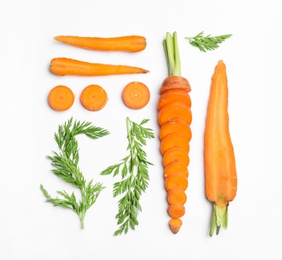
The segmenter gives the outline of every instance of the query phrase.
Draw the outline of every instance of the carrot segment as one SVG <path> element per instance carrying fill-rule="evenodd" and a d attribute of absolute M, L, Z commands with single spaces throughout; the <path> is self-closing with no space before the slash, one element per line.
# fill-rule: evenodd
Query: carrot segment
<path fill-rule="evenodd" d="M 188 185 L 188 180 L 183 174 L 179 173 L 174 173 L 176 174 L 171 175 L 165 179 L 165 187 L 167 191 L 171 191 L 171 190 L 176 188 L 180 189 L 184 191 L 187 189 Z"/>
<path fill-rule="evenodd" d="M 179 76 L 175 76 L 174 75 L 167 77 L 163 82 L 160 90 L 160 94 L 162 94 L 169 90 L 173 90 L 171 89 L 178 90 L 183 90 L 187 92 L 188 94 L 191 90 L 191 88 L 189 83 L 187 79 L 183 77 Z"/>
<path fill-rule="evenodd" d="M 123 65 L 104 64 L 98 63 L 93 63 L 67 58 L 61 57 L 63 58 L 53 58 L 50 63 L 50 71 L 57 75 L 63 76 L 67 75 L 86 76 L 104 76 L 109 75 L 130 74 L 146 73 L 150 71 L 138 67 Z"/>
<path fill-rule="evenodd" d="M 168 122 L 163 124 L 160 129 L 159 136 L 160 140 L 162 140 L 168 135 L 172 133 L 177 132 L 183 134 L 187 139 L 189 142 L 191 139 L 192 135 L 190 126 L 184 120 L 178 119 L 174 119 L 176 120 L 171 120 Z"/>
<path fill-rule="evenodd" d="M 169 224 L 170 228 L 173 233 L 174 234 L 178 233 L 178 232 L 180 229 L 182 225 L 182 220 L 178 218 L 179 219 L 176 219 L 172 218 L 171 220 L 170 218 Z"/>
<path fill-rule="evenodd" d="M 181 217 L 185 214 L 185 208 L 183 204 L 172 204 L 168 206 L 168 214 L 172 217 L 170 218 L 177 219 Z"/>
<path fill-rule="evenodd" d="M 180 162 L 184 164 L 187 168 L 189 164 L 189 157 L 186 151 L 181 148 L 177 147 L 176 147 L 169 149 L 163 156 L 163 165 L 165 168 L 168 164 L 176 162 Z"/>
<path fill-rule="evenodd" d="M 227 209 L 230 201 L 231 201 L 235 198 L 237 189 L 237 178 L 234 151 L 230 135 L 229 128 L 228 101 L 228 89 L 226 67 L 221 59 L 216 66 L 212 77 L 212 81 L 209 98 L 206 119 L 206 123 L 204 137 L 204 152 L 205 174 L 205 180 L 206 196 L 214 205 L 214 209 L 210 231 L 210 236 L 212 236 L 215 229 L 217 234 L 219 233 L 220 227 L 227 228 Z"/>
<path fill-rule="evenodd" d="M 144 84 L 140 82 L 136 81 L 135 81 L 128 83 L 124 88 L 122 92 L 122 97 L 124 104 L 128 107 L 132 109 L 140 109 L 144 107 L 149 103 L 150 99 L 150 91 L 148 87 Z"/>
<path fill-rule="evenodd" d="M 190 96 L 186 91 L 180 90 L 176 89 L 178 90 L 169 90 L 162 94 L 160 97 L 158 104 L 158 110 L 166 104 L 174 101 L 178 101 L 182 102 L 186 104 L 190 107 L 191 107 L 191 100 Z"/>
<path fill-rule="evenodd" d="M 59 111 L 63 111 L 67 110 L 73 105 L 75 97 L 72 91 L 69 87 L 63 85 L 59 85 L 55 87 L 49 92 L 48 98 L 48 102 L 51 107 L 55 110 Z"/>
<path fill-rule="evenodd" d="M 177 132 L 174 132 L 168 135 L 162 140 L 160 148 L 162 156 L 163 155 L 164 155 L 167 150 L 174 147 L 179 147 L 186 151 L 188 154 L 189 150 L 189 142 L 187 138 L 182 134 Z"/>
<path fill-rule="evenodd" d="M 187 165 L 185 165 L 181 162 L 173 162 L 175 163 L 171 163 L 167 165 L 164 169 L 164 178 L 166 178 L 172 175 L 177 172 L 181 172 L 187 179 L 188 175 L 188 170 L 186 166 Z"/>
<path fill-rule="evenodd" d="M 92 50 L 111 51 L 120 51 L 137 52 L 141 51 L 145 49 L 147 44 L 146 42 L 146 38 L 142 36 L 134 35 L 114 37 L 89 37 L 61 35 L 59 36 L 55 36 L 54 39 L 63 43 L 71 45 L 78 47 Z"/>
<path fill-rule="evenodd" d="M 81 93 L 80 98 L 81 104 L 87 109 L 91 111 L 96 111 L 100 110 L 105 107 L 106 103 L 107 105 L 108 97 L 107 93 L 101 86 L 97 85 L 90 85 L 86 87 L 85 87 Z"/>
<path fill-rule="evenodd" d="M 183 120 L 188 124 L 190 125 L 192 120 L 192 116 L 191 111 L 189 107 L 184 104 L 186 103 L 180 102 L 171 102 L 165 105 L 159 110 L 158 117 L 159 124 L 160 126 L 167 122 L 181 118 L 181 120 Z"/>
<path fill-rule="evenodd" d="M 169 204 L 182 204 L 184 205 L 187 199 L 187 198 L 186 194 L 184 190 L 179 188 L 176 188 L 169 190 L 167 194 L 167 200 Z"/>

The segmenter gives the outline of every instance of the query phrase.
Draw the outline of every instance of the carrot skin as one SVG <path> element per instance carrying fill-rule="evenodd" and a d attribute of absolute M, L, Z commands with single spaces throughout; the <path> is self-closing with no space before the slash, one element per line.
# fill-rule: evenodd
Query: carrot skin
<path fill-rule="evenodd" d="M 230 202 L 235 198 L 237 190 L 237 177 L 235 159 L 234 150 L 229 130 L 228 99 L 228 84 L 227 80 L 226 67 L 221 59 L 216 66 L 212 77 L 212 81 L 209 98 L 206 119 L 206 123 L 204 137 L 204 153 L 205 175 L 205 183 L 206 195 L 209 200 L 215 204 L 210 233 L 211 236 L 216 227 L 218 234 L 220 226 L 227 228 L 227 208 Z"/>
<path fill-rule="evenodd" d="M 50 63 L 50 71 L 55 74 L 61 76 L 69 75 L 84 76 L 103 76 L 110 75 L 127 74 L 131 74 L 148 73 L 149 71 L 138 67 L 123 65 L 104 64 L 98 63 L 93 63 L 67 58 L 61 57 L 63 58 L 53 58 Z"/>
<path fill-rule="evenodd" d="M 137 35 L 133 35 L 116 37 L 88 37 L 63 35 L 59 35 L 54 37 L 54 39 L 60 42 L 74 46 L 88 49 L 92 50 L 107 51 L 118 51 L 137 52 L 141 51 L 145 49 L 147 45 L 145 37 Z"/>

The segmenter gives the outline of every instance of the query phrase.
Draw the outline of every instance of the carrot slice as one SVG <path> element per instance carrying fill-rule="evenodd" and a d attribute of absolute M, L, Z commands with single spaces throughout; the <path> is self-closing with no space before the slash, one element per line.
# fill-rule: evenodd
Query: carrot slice
<path fill-rule="evenodd" d="M 176 172 L 180 172 L 184 174 L 185 177 L 188 177 L 189 173 L 188 174 L 188 169 L 183 163 L 179 162 L 173 162 L 175 163 L 171 163 L 167 165 L 164 169 L 164 177 L 166 178 L 170 176 Z"/>
<path fill-rule="evenodd" d="M 142 82 L 134 81 L 129 83 L 124 87 L 124 88 L 122 92 L 122 97 L 124 104 L 128 107 L 132 109 L 140 109 L 146 106 L 148 103 L 150 99 L 150 91 L 148 87 L 144 84 Z"/>
<path fill-rule="evenodd" d="M 187 138 L 182 134 L 177 132 L 175 132 L 166 136 L 162 141 L 160 147 L 161 153 L 162 155 L 168 150 L 171 148 L 175 147 L 179 147 L 186 151 L 188 153 L 190 149 L 189 142 Z"/>
<path fill-rule="evenodd" d="M 174 189 L 169 190 L 167 194 L 167 200 L 169 204 L 182 204 L 184 205 L 187 199 L 187 198 L 186 194 L 184 190 L 178 188 L 174 188 Z"/>
<path fill-rule="evenodd" d="M 183 164 L 187 167 L 188 167 L 189 163 L 190 162 L 189 157 L 186 151 L 181 148 L 177 147 L 176 147 L 169 149 L 163 156 L 163 166 L 165 167 L 171 163 L 177 162 L 181 162 Z"/>
<path fill-rule="evenodd" d="M 186 78 L 180 76 L 176 76 L 172 75 L 172 76 L 167 77 L 162 83 L 160 91 L 160 94 L 162 94 L 167 91 L 170 90 L 174 89 L 185 90 L 186 92 L 190 92 L 191 90 L 190 84 Z"/>
<path fill-rule="evenodd" d="M 179 219 L 172 218 L 169 222 L 169 224 L 170 228 L 173 233 L 174 234 L 178 233 L 178 232 L 180 229 L 182 225 L 182 220 L 178 218 Z"/>
<path fill-rule="evenodd" d="M 169 134 L 173 133 L 174 132 L 178 132 L 184 135 L 190 142 L 192 135 L 190 126 L 184 121 L 179 119 L 174 119 L 176 120 L 170 120 L 169 122 L 165 123 L 161 126 L 159 134 L 159 138 L 162 140 Z"/>
<path fill-rule="evenodd" d="M 190 109 L 185 103 L 181 102 L 170 102 L 162 107 L 159 111 L 158 116 L 158 122 L 161 127 L 164 123 L 165 123 L 172 120 L 181 119 L 185 121 L 186 123 L 190 125 L 192 121 L 192 114 Z"/>
<path fill-rule="evenodd" d="M 62 85 L 57 85 L 59 86 L 55 86 L 49 93 L 48 98 L 48 102 L 51 107 L 55 110 L 59 111 L 63 111 L 67 110 L 73 105 L 75 97 L 74 94 L 70 88 L 66 86 Z"/>
<path fill-rule="evenodd" d="M 188 181 L 187 177 L 185 177 L 182 173 L 176 174 L 178 173 L 171 175 L 165 179 L 165 188 L 168 192 L 169 191 L 176 188 L 180 189 L 184 191 L 187 189 L 188 185 Z"/>
<path fill-rule="evenodd" d="M 178 101 L 182 102 L 186 104 L 190 107 L 191 107 L 191 100 L 190 96 L 187 92 L 182 90 L 174 89 L 175 90 L 170 90 L 166 92 L 161 95 L 158 104 L 158 110 L 166 104 L 174 101 Z"/>
<path fill-rule="evenodd" d="M 183 204 L 173 204 L 168 206 L 168 213 L 171 217 L 172 218 L 177 219 L 181 217 L 185 214 L 185 208 Z"/>
<path fill-rule="evenodd" d="M 100 110 L 105 107 L 106 103 L 107 105 L 108 97 L 107 93 L 101 86 L 97 85 L 90 85 L 86 87 L 85 87 L 82 92 L 80 96 L 80 100 L 83 106 L 87 109 L 91 111 L 96 111 Z"/>

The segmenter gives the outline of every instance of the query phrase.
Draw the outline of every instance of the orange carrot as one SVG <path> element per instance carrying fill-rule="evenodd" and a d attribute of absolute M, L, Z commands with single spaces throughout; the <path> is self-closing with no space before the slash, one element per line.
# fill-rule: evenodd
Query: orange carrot
<path fill-rule="evenodd" d="M 124 104 L 128 107 L 132 109 L 140 109 L 144 107 L 149 103 L 150 97 L 150 91 L 148 87 L 144 84 L 142 82 L 134 81 L 129 83 L 124 87 L 124 88 L 122 92 L 122 97 Z"/>
<path fill-rule="evenodd" d="M 146 38 L 142 36 L 134 35 L 114 37 L 94 37 L 72 36 L 67 36 L 61 35 L 59 36 L 55 36 L 54 39 L 63 43 L 71 45 L 78 47 L 92 50 L 109 51 L 120 51 L 137 52 L 141 51 L 145 49 L 147 44 L 146 42 Z"/>
<path fill-rule="evenodd" d="M 80 100 L 83 106 L 87 109 L 91 111 L 96 111 L 100 110 L 105 107 L 106 103 L 107 105 L 108 97 L 107 93 L 101 86 L 97 85 L 90 85 L 86 87 L 85 87 L 82 92 L 80 96 Z"/>
<path fill-rule="evenodd" d="M 218 64 L 216 65 L 212 80 L 206 118 L 206 124 L 204 138 L 204 152 L 205 172 L 206 196 L 213 204 L 213 212 L 211 224 L 210 236 L 212 236 L 216 228 L 216 234 L 219 234 L 220 227 L 227 228 L 227 221 L 228 215 L 227 211 L 230 200 L 231 201 L 235 198 L 237 190 L 237 178 L 234 151 L 230 135 L 229 128 L 228 101 L 228 85 L 227 80 L 226 67 L 222 60 L 219 60 Z"/>
<path fill-rule="evenodd" d="M 55 87 L 49 92 L 48 98 L 48 102 L 51 107 L 55 110 L 59 111 L 63 111 L 67 110 L 73 105 L 75 97 L 72 91 L 69 87 L 63 85 L 59 85 Z"/>
<path fill-rule="evenodd" d="M 93 63 L 67 58 L 61 57 L 63 58 L 53 58 L 50 63 L 50 71 L 57 75 L 63 76 L 67 75 L 86 76 L 104 76 L 108 75 L 129 74 L 146 73 L 150 71 L 137 67 L 122 65 L 105 64 L 99 63 Z"/>
<path fill-rule="evenodd" d="M 176 31 L 173 35 L 167 33 L 166 38 L 163 42 L 169 70 L 169 76 L 163 80 L 159 93 L 161 94 L 157 105 L 158 111 L 158 123 L 160 127 L 159 137 L 161 142 L 160 145 L 160 151 L 163 157 L 162 161 L 164 169 L 164 176 L 165 188 L 167 192 L 168 209 L 168 213 L 170 217 L 169 226 L 174 235 L 179 231 L 182 225 L 182 220 L 180 219 L 185 213 L 186 196 L 185 192 L 188 187 L 188 166 L 190 162 L 189 153 L 190 147 L 189 143 L 192 136 L 190 125 L 192 121 L 191 104 L 191 99 L 189 93 L 191 89 L 190 85 L 187 79 L 181 76 L 180 62 Z"/>

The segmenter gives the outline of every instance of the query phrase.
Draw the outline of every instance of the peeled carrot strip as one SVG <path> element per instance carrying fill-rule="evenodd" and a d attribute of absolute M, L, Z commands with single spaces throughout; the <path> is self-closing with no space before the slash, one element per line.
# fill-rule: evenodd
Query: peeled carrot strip
<path fill-rule="evenodd" d="M 133 74 L 146 73 L 150 71 L 137 67 L 122 65 L 105 64 L 97 63 L 93 63 L 77 60 L 69 58 L 53 58 L 50 63 L 50 71 L 55 74 L 62 76 L 68 75 L 85 76 L 104 76 L 108 75 L 129 74 Z"/>
<path fill-rule="evenodd" d="M 132 109 L 139 109 L 143 108 L 149 103 L 150 99 L 150 91 L 149 89 L 144 83 L 136 81 L 135 81 L 128 83 L 124 88 L 122 92 L 122 97 L 124 104 L 128 107 Z"/>
<path fill-rule="evenodd" d="M 59 85 L 55 87 L 49 92 L 48 98 L 48 102 L 51 107 L 55 110 L 59 111 L 63 111 L 67 110 L 73 105 L 75 97 L 72 91 L 69 87 L 63 85 Z"/>
<path fill-rule="evenodd" d="M 108 100 L 108 96 L 106 92 L 101 86 L 97 85 L 90 85 L 86 87 L 85 87 L 82 92 L 80 96 L 80 100 L 83 106 L 87 109 L 91 111 L 96 111 L 100 110 L 106 106 Z"/>
<path fill-rule="evenodd" d="M 109 51 L 120 51 L 137 52 L 141 51 L 145 49 L 147 44 L 146 42 L 146 38 L 142 36 L 136 35 L 123 36 L 115 37 L 90 37 L 61 35 L 59 36 L 55 36 L 54 39 L 63 43 L 71 45 L 78 47 L 92 50 Z"/>

